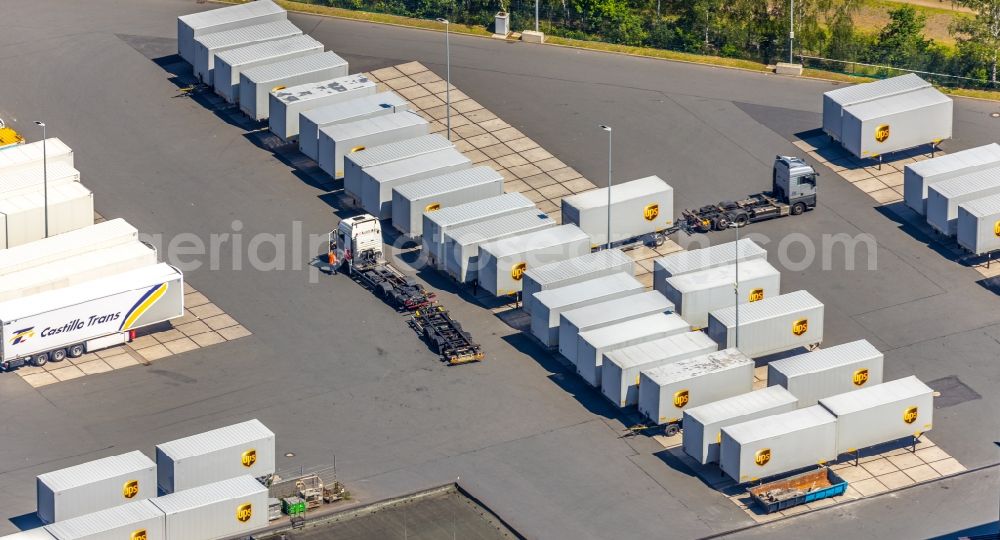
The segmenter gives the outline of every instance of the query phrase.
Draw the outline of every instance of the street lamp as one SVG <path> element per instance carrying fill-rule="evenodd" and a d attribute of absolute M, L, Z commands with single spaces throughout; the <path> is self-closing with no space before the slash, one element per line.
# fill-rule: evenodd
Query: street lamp
<path fill-rule="evenodd" d="M 735 340 L 736 348 L 739 349 L 739 307 L 740 303 L 739 290 L 739 260 L 740 258 L 738 245 L 739 239 L 739 224 L 734 222 L 730 225 L 735 231 L 736 239 L 736 243 L 734 247 L 735 251 L 735 281 L 734 285 L 735 307 Z"/>
<path fill-rule="evenodd" d="M 789 63 L 794 65 L 793 54 L 794 30 L 794 0 L 789 0 L 790 4 L 789 21 Z"/>
<path fill-rule="evenodd" d="M 599 127 L 608 133 L 608 184 L 607 219 L 607 240 L 606 249 L 610 249 L 612 241 L 611 232 L 611 199 L 612 177 L 612 165 L 611 161 L 612 153 L 612 141 L 611 137 L 612 131 L 612 127 L 605 125 L 600 125 Z"/>
<path fill-rule="evenodd" d="M 446 29 L 446 100 L 447 136 L 448 140 L 451 140 L 450 118 L 450 88 L 451 84 L 450 81 L 450 23 L 447 19 L 439 18 L 436 21 L 444 24 Z"/>
<path fill-rule="evenodd" d="M 49 235 L 49 223 L 47 197 L 47 163 L 46 140 L 46 123 L 39 121 L 35 121 L 35 125 L 42 127 L 43 137 L 43 195 L 44 217 L 44 235 L 46 239 Z"/>

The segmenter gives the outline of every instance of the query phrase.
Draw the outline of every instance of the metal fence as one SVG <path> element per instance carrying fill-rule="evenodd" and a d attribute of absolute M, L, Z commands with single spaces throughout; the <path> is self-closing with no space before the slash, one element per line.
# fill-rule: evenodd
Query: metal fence
<path fill-rule="evenodd" d="M 804 55 L 797 55 L 800 59 L 801 64 L 806 68 L 874 78 L 886 78 L 909 73 L 914 73 L 937 85 L 947 87 L 973 88 L 990 90 L 995 89 L 1000 89 L 1000 85 L 987 80 L 946 74 L 865 63 L 861 62 L 840 60 Z"/>

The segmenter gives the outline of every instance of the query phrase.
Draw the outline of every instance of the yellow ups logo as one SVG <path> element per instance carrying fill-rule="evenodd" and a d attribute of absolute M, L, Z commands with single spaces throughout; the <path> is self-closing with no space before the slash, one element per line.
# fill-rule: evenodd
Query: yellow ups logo
<path fill-rule="evenodd" d="M 689 391 L 685 389 L 679 391 L 674 394 L 673 402 L 675 407 L 682 408 L 688 404 L 689 400 Z"/>
<path fill-rule="evenodd" d="M 139 484 L 138 480 L 129 480 L 123 484 L 122 493 L 125 499 L 130 499 L 137 495 L 139 491 Z"/>
<path fill-rule="evenodd" d="M 994 232 L 995 236 L 1000 237 L 1000 221 L 996 221 L 994 225 Z"/>
<path fill-rule="evenodd" d="M 147 540 L 147 533 L 146 529 L 140 529 L 132 532 L 130 536 L 130 540 Z"/>
<path fill-rule="evenodd" d="M 903 418 L 904 422 L 908 424 L 912 424 L 917 420 L 918 416 L 918 407 L 914 406 L 910 407 L 904 411 Z"/>
<path fill-rule="evenodd" d="M 755 302 L 764 299 L 764 288 L 754 288 L 750 293 L 748 297 L 748 302 Z"/>
<path fill-rule="evenodd" d="M 885 142 L 889 138 L 890 134 L 890 125 L 884 124 L 878 126 L 875 131 L 875 140 L 880 143 Z"/>
<path fill-rule="evenodd" d="M 771 450 L 768 448 L 764 448 L 759 450 L 755 453 L 754 461 L 756 465 L 760 466 L 764 466 L 770 461 L 771 457 Z"/>
<path fill-rule="evenodd" d="M 256 449 L 249 449 L 242 454 L 241 461 L 242 465 L 247 468 L 252 467 L 256 463 L 257 459 Z"/>
<path fill-rule="evenodd" d="M 645 220 L 652 221 L 658 217 L 659 213 L 659 205 L 656 203 L 645 206 L 643 214 Z"/>
<path fill-rule="evenodd" d="M 441 208 L 441 204 L 439 203 L 432 203 L 425 206 L 424 211 L 426 213 L 434 212 L 440 210 Z"/>
<path fill-rule="evenodd" d="M 868 382 L 869 378 L 869 370 L 866 368 L 862 368 L 855 371 L 853 375 L 853 384 L 857 386 L 861 386 Z"/>
<path fill-rule="evenodd" d="M 238 521 L 242 522 L 246 522 L 250 520 L 252 516 L 252 503 L 245 503 L 237 508 L 236 517 Z"/>
<path fill-rule="evenodd" d="M 792 328 L 792 333 L 797 336 L 800 336 L 804 334 L 808 331 L 808 319 L 801 319 L 794 322 Z"/>
<path fill-rule="evenodd" d="M 526 270 L 527 264 L 523 261 L 512 266 L 511 271 L 511 277 L 517 281 L 521 280 Z"/>

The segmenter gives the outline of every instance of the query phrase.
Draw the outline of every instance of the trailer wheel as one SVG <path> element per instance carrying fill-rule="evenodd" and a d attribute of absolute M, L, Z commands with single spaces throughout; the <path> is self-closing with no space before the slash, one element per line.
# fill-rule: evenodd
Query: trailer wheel
<path fill-rule="evenodd" d="M 78 358 L 84 354 L 85 349 L 83 344 L 78 344 L 70 346 L 67 350 L 68 356 L 71 358 Z"/>
<path fill-rule="evenodd" d="M 724 216 L 720 216 L 715 219 L 714 226 L 717 231 L 721 231 L 727 229 L 729 226 L 729 220 Z"/>
<path fill-rule="evenodd" d="M 741 227 L 747 225 L 749 222 L 749 216 L 745 213 L 740 213 L 734 217 L 734 222 L 737 227 Z"/>
<path fill-rule="evenodd" d="M 51 357 L 51 361 L 58 362 L 62 361 L 66 358 L 67 354 L 65 349 L 58 349 L 50 352 Z"/>
<path fill-rule="evenodd" d="M 48 353 L 41 353 L 32 357 L 30 362 L 33 366 L 38 367 L 44 366 L 48 361 Z"/>
<path fill-rule="evenodd" d="M 656 247 L 660 247 L 664 244 L 666 239 L 666 235 L 661 233 L 655 233 L 653 237 L 653 242 Z"/>
<path fill-rule="evenodd" d="M 680 430 L 679 425 L 675 423 L 665 426 L 664 432 L 667 437 L 671 437 L 677 434 Z"/>
<path fill-rule="evenodd" d="M 0 371 L 5 372 L 11 371 L 10 370 L 10 363 L 7 361 L 3 361 L 5 362 L 0 363 Z"/>
<path fill-rule="evenodd" d="M 444 340 L 439 337 L 435 337 L 433 341 L 433 351 L 438 354 L 442 354 L 444 347 Z"/>
<path fill-rule="evenodd" d="M 791 215 L 800 215 L 804 212 L 806 207 L 804 203 L 799 202 L 792 205 L 791 210 Z"/>

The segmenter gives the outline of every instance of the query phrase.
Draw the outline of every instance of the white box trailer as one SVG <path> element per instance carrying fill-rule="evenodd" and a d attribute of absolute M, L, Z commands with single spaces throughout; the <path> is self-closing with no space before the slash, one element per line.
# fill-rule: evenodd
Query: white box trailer
<path fill-rule="evenodd" d="M 535 204 L 518 191 L 497 196 L 444 208 L 438 211 L 423 214 L 422 237 L 422 247 L 424 255 L 434 267 L 440 270 L 446 270 L 445 234 L 459 227 L 514 213 L 529 209 L 535 209 Z"/>
<path fill-rule="evenodd" d="M 22 193 L 37 191 L 41 192 L 46 181 L 50 188 L 59 184 L 71 182 L 80 183 L 80 172 L 72 166 L 59 161 L 49 163 L 46 171 L 41 166 L 26 168 L 14 168 L 10 171 L 0 170 L 0 197 Z"/>
<path fill-rule="evenodd" d="M 280 20 L 272 22 L 248 26 L 200 36 L 194 39 L 194 73 L 201 82 L 209 86 L 213 86 L 214 80 L 214 72 L 215 56 L 224 51 L 257 43 L 266 42 L 301 35 L 302 31 L 288 20 Z"/>
<path fill-rule="evenodd" d="M 921 215 L 926 215 L 927 193 L 928 186 L 949 178 L 985 169 L 1000 167 L 1000 144 L 996 143 L 965 150 L 906 165 L 904 169 L 904 202 L 912 209 Z"/>
<path fill-rule="evenodd" d="M 663 231 L 673 225 L 674 212 L 673 207 L 674 197 L 673 188 L 658 176 L 647 177 L 612 185 L 611 196 L 612 244 L 630 240 Z M 608 244 L 608 187 L 562 197 L 561 206 L 564 223 L 577 225 L 592 238 L 592 248 Z"/>
<path fill-rule="evenodd" d="M 719 458 L 722 428 L 755 419 L 792 411 L 797 409 L 798 398 L 782 386 L 772 386 L 685 409 L 683 417 L 683 450 L 700 464 L 718 463 Z"/>
<path fill-rule="evenodd" d="M 579 333 L 577 337 L 577 349 L 575 365 L 576 371 L 587 383 L 596 388 L 601 388 L 601 372 L 604 355 L 623 348 L 691 331 L 690 325 L 678 315 L 674 314 L 655 313 L 650 315 Z"/>
<path fill-rule="evenodd" d="M 624 272 L 634 276 L 634 261 L 619 248 L 593 252 L 565 260 L 534 267 L 527 270 L 522 279 L 522 308 L 525 313 L 531 314 L 533 309 L 534 295 L 541 291 L 557 288 L 603 276 Z"/>
<path fill-rule="evenodd" d="M 41 187 L 27 191 L 4 194 L 0 194 L 0 248 L 6 249 L 45 238 L 46 232 L 46 207 L 47 209 L 48 235 L 57 235 L 94 224 L 94 208 L 93 193 L 78 182 L 67 182 L 48 186 L 46 198 Z"/>
<path fill-rule="evenodd" d="M 721 428 L 720 467 L 723 472 L 741 484 L 808 467 L 836 459 L 837 419 L 820 405 L 805 408 L 755 419 Z"/>
<path fill-rule="evenodd" d="M 124 343 L 130 339 L 131 331 L 184 315 L 183 274 L 165 263 L 161 263 L 77 285 L 0 303 L 0 352 L 1 368 L 5 370 L 29 363 L 39 365 L 58 357 L 78 357 L 84 353 Z"/>
<path fill-rule="evenodd" d="M 392 196 L 392 226 L 403 234 L 415 238 L 422 237 L 424 216 L 453 206 L 499 196 L 503 194 L 503 176 L 488 166 L 479 166 L 421 180 L 393 188 Z"/>
<path fill-rule="evenodd" d="M 216 482 L 162 496 L 150 501 L 165 514 L 166 540 L 220 540 L 234 538 L 246 538 L 268 526 L 268 488 L 250 476 L 246 475 Z"/>
<path fill-rule="evenodd" d="M 505 214 L 463 225 L 449 228 L 444 234 L 443 251 L 444 265 L 448 274 L 461 283 L 468 283 L 476 280 L 480 269 L 479 246 L 484 243 L 517 235 L 557 226 L 555 221 L 532 205 L 532 207 L 512 213 Z"/>
<path fill-rule="evenodd" d="M 128 243 L 138 242 L 138 230 L 123 219 L 117 218 L 68 232 L 60 234 L 4 250 L 0 250 L 0 277 L 27 270 L 71 257 Z"/>
<path fill-rule="evenodd" d="M 177 17 L 177 30 L 178 52 L 181 57 L 191 65 L 195 64 L 194 42 L 195 38 L 205 35 L 257 24 L 279 21 L 287 19 L 287 12 L 282 8 L 270 0 L 259 0 L 243 4 L 215 9 L 181 16 Z"/>
<path fill-rule="evenodd" d="M 57 540 L 166 540 L 165 514 L 152 502 L 144 499 L 54 523 L 45 527 L 45 531 Z"/>
<path fill-rule="evenodd" d="M 213 80 L 214 91 L 229 103 L 239 102 L 240 92 L 240 76 L 242 72 L 257 66 L 266 65 L 285 60 L 322 53 L 324 49 L 324 45 L 306 34 L 240 47 L 221 52 L 216 55 Z"/>
<path fill-rule="evenodd" d="M 217 481 L 248 475 L 258 478 L 273 474 L 275 470 L 275 434 L 257 419 L 253 419 L 156 445 L 157 472 L 159 488 L 166 493 L 178 492 Z"/>
<path fill-rule="evenodd" d="M 958 205 L 993 195 L 1000 194 L 1000 167 L 966 174 L 945 180 L 932 185 L 928 189 L 927 212 L 927 223 L 933 228 L 942 234 L 949 236 L 955 236 L 957 232 Z"/>
<path fill-rule="evenodd" d="M 616 406 L 623 407 L 639 404 L 641 372 L 683 360 L 704 355 L 717 350 L 717 344 L 701 332 L 686 332 L 611 351 L 604 355 L 601 376 L 601 389 L 605 397 Z"/>
<path fill-rule="evenodd" d="M 607 300 L 643 293 L 646 287 L 629 273 L 617 273 L 536 293 L 535 303 L 536 309 L 531 315 L 530 331 L 545 347 L 554 347 L 558 345 L 560 313 Z"/>
<path fill-rule="evenodd" d="M 729 242 L 699 249 L 676 252 L 654 260 L 654 290 L 665 292 L 665 279 L 690 273 L 733 264 L 737 261 L 741 262 L 759 259 L 766 259 L 768 252 L 751 240 L 745 238 L 735 242 Z"/>
<path fill-rule="evenodd" d="M 16 145 L 7 147 L 0 154 L 0 175 L 10 174 L 26 169 L 36 169 L 41 170 L 46 164 L 51 169 L 57 163 L 63 164 L 71 168 L 74 167 L 74 151 L 58 138 L 49 138 L 42 141 Z"/>
<path fill-rule="evenodd" d="M 344 164 L 344 187 L 345 193 L 360 203 L 363 169 L 373 167 L 447 149 L 454 149 L 454 144 L 442 135 L 438 134 L 422 135 L 415 138 L 372 147 L 368 147 L 364 150 L 346 156 Z"/>
<path fill-rule="evenodd" d="M 559 226 L 481 244 L 479 250 L 480 271 L 477 279 L 482 288 L 497 297 L 518 294 L 521 290 L 521 279 L 528 268 L 579 256 L 590 252 L 590 237 L 576 225 L 561 225 Z"/>
<path fill-rule="evenodd" d="M 267 120 L 270 115 L 271 93 L 312 83 L 317 83 L 347 76 L 349 71 L 348 62 L 331 51 L 281 61 L 248 69 L 240 73 L 239 106 L 241 111 L 255 121 Z"/>
<path fill-rule="evenodd" d="M 842 143 L 847 150 L 858 158 L 875 158 L 889 153 L 912 148 L 926 144 L 935 144 L 952 137 L 953 100 L 934 88 L 925 88 L 915 91 L 878 99 L 847 107 L 843 109 Z"/>
<path fill-rule="evenodd" d="M 958 204 L 957 232 L 957 240 L 959 245 L 977 255 L 987 254 L 1000 249 L 1000 194 Z"/>
<path fill-rule="evenodd" d="M 800 408 L 815 405 L 820 399 L 852 390 L 882 383 L 884 355 L 867 340 L 859 340 L 854 342 L 839 345 L 775 361 L 768 363 L 768 377 L 767 382 L 769 386 L 778 385 L 787 389 L 798 398 Z"/>
<path fill-rule="evenodd" d="M 927 88 L 931 88 L 931 84 L 915 74 L 907 74 L 899 76 L 872 82 L 853 85 L 825 92 L 823 96 L 823 116 L 822 123 L 823 131 L 838 142 L 842 140 L 843 108 L 874 100 Z"/>
<path fill-rule="evenodd" d="M 674 311 L 674 305 L 661 294 L 654 290 L 625 298 L 610 300 L 596 304 L 564 312 L 560 316 L 559 353 L 572 363 L 576 364 L 578 345 L 578 337 L 582 332 L 602 328 L 614 324 L 629 321 L 658 313 L 669 313 Z"/>
<path fill-rule="evenodd" d="M 366 212 L 380 219 L 391 219 L 392 192 L 393 188 L 412 182 L 472 167 L 472 161 L 454 148 L 449 148 L 383 164 L 364 168 L 361 174 L 360 192 L 362 205 Z"/>
<path fill-rule="evenodd" d="M 765 299 L 754 303 L 741 305 L 739 309 L 739 349 L 750 356 L 756 358 L 801 347 L 816 348 L 823 340 L 824 305 L 806 291 L 802 290 Z M 706 333 L 723 348 L 736 347 L 736 306 L 711 311 Z"/>
<path fill-rule="evenodd" d="M 398 112 L 410 110 L 410 104 L 396 93 L 391 91 L 386 91 L 367 96 L 356 98 L 343 102 L 316 108 L 301 113 L 299 121 L 300 134 L 298 143 L 300 151 L 318 164 L 319 156 L 319 129 L 332 125 L 348 123 L 372 117 L 394 114 Z"/>
<path fill-rule="evenodd" d="M 28 269 L 0 274 L 0 302 L 84 283 L 91 280 L 143 267 L 155 265 L 157 261 L 156 249 L 135 239 L 130 242 L 63 257 L 58 260 L 38 265 Z"/>
<path fill-rule="evenodd" d="M 933 428 L 933 390 L 914 376 L 903 378 L 820 399 L 819 404 L 837 418 L 837 453 L 841 454 L 908 437 L 919 436 Z"/>
<path fill-rule="evenodd" d="M 133 451 L 129 453 L 107 457 L 36 476 L 37 515 L 45 523 L 51 523 L 81 516 L 136 501 L 156 496 L 156 464 L 141 452 Z"/>
<path fill-rule="evenodd" d="M 376 93 L 376 83 L 363 74 L 354 74 L 323 81 L 304 84 L 272 90 L 268 97 L 269 130 L 283 141 L 288 142 L 295 141 L 299 133 L 299 118 L 301 113 L 318 107 L 346 101 Z"/>
<path fill-rule="evenodd" d="M 725 349 L 651 368 L 641 370 L 638 388 L 638 411 L 656 424 L 673 424 L 672 433 L 680 424 L 687 406 L 695 407 L 750 392 L 753 385 L 754 361 L 736 349 Z"/>
<path fill-rule="evenodd" d="M 344 177 L 344 155 L 363 150 L 368 146 L 375 146 L 407 139 L 427 134 L 429 129 L 428 121 L 411 111 L 404 110 L 397 113 L 356 120 L 351 122 L 329 125 L 318 130 L 318 163 L 321 169 L 336 180 Z"/>
<path fill-rule="evenodd" d="M 780 294 L 780 272 L 764 259 L 757 259 L 735 264 L 723 266 L 667 278 L 662 292 L 676 306 L 677 312 L 697 330 L 707 326 L 709 312 L 732 305 L 737 301 L 741 304 L 756 302 Z M 738 282 L 738 291 L 734 292 L 735 287 Z M 737 277 L 737 266 L 740 272 Z"/>

